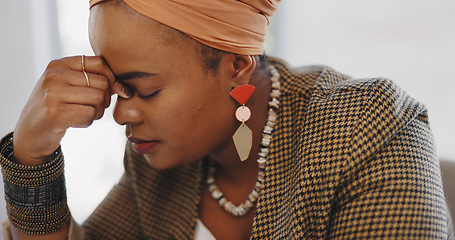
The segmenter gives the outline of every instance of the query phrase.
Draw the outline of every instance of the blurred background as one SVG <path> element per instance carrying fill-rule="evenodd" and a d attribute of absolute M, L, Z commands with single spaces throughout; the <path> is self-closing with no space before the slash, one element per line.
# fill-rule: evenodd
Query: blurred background
<path fill-rule="evenodd" d="M 369 77 L 387 77 L 392 79 L 412 96 L 427 105 L 440 159 L 455 161 L 455 1 L 451 0 L 380 0 L 375 1 L 353 0 L 283 0 L 276 16 L 271 19 L 266 47 L 266 54 L 284 59 L 292 66 L 323 64 L 356 78 Z M 60 0 L 32 0 L 12 1 L 0 0 L 0 136 L 11 132 L 34 86 L 50 60 L 71 55 L 93 55 L 88 40 L 87 27 L 88 13 L 88 1 Z M 118 180 L 123 171 L 122 160 L 125 141 L 123 129 L 112 120 L 112 107 L 107 110 L 105 117 L 86 129 L 69 129 L 62 143 L 65 158 L 68 198 L 73 217 L 81 223 L 94 209 Z M 6 219 L 4 201 L 0 201 L 0 223 Z M 3 198 L 3 185 L 0 183 L 0 197 Z"/>

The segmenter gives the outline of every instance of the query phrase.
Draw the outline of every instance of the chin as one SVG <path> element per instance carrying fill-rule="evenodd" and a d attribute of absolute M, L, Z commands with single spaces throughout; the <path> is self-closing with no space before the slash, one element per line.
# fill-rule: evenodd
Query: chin
<path fill-rule="evenodd" d="M 165 170 L 177 167 L 182 165 L 185 163 L 181 163 L 164 158 L 162 158 L 152 157 L 147 154 L 144 155 L 144 156 L 149 165 L 155 169 L 160 170 Z"/>

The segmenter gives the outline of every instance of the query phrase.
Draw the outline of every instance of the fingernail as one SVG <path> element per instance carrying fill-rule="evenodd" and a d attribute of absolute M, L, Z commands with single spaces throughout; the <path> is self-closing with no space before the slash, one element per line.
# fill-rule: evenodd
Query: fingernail
<path fill-rule="evenodd" d="M 126 98 L 129 98 L 133 96 L 133 94 L 130 89 L 129 89 L 125 87 L 123 89 L 124 94 L 128 97 Z"/>

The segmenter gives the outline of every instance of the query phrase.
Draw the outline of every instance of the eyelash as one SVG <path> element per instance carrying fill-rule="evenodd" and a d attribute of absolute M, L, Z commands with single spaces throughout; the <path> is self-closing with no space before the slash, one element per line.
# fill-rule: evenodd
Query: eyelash
<path fill-rule="evenodd" d="M 151 94 L 144 96 L 140 94 L 137 91 L 139 98 L 140 98 L 144 100 L 148 100 L 154 98 L 160 93 L 161 89 L 158 90 Z"/>
<path fill-rule="evenodd" d="M 124 87 L 129 89 L 129 91 L 137 93 L 138 97 L 144 100 L 149 100 L 155 97 L 160 93 L 161 89 L 158 90 L 152 93 L 153 94 L 145 95 L 145 96 L 140 94 L 135 87 L 129 85 L 125 83 L 123 83 L 123 85 Z"/>

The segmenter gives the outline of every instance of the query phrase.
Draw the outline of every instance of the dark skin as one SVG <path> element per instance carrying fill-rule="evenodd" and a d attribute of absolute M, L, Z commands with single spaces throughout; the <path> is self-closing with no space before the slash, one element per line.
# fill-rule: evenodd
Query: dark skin
<path fill-rule="evenodd" d="M 119 96 L 114 112 L 114 118 L 117 123 L 126 126 L 126 136 L 158 142 L 157 147 L 144 155 L 150 165 L 158 169 L 166 169 L 197 161 L 208 155 L 218 163 L 216 180 L 226 197 L 237 205 L 244 202 L 256 183 L 258 170 L 257 161 L 262 131 L 266 122 L 268 101 L 270 92 L 270 81 L 255 74 L 255 59 L 250 56 L 223 52 L 217 71 L 207 70 L 201 59 L 198 44 L 192 40 L 171 38 L 168 30 L 160 24 L 135 12 L 120 1 L 109 1 L 92 7 L 89 26 L 90 40 L 96 57 L 86 57 L 86 69 L 89 74 L 91 86 L 87 87 L 81 71 L 81 56 L 58 60 L 49 65 L 45 73 L 38 83 L 23 112 L 16 128 L 14 143 L 16 161 L 26 165 L 42 164 L 59 144 L 68 127 L 88 127 L 93 121 L 102 117 L 104 110 L 109 104 L 109 96 L 116 92 Z M 244 217 L 235 217 L 222 210 L 204 186 L 200 207 L 200 218 L 217 239 L 249 239 L 254 217 L 254 208 Z M 231 137 L 240 124 L 234 117 L 234 113 L 239 104 L 228 95 L 234 87 L 248 83 L 257 87 L 247 104 L 253 114 L 247 124 L 253 131 L 253 146 L 249 158 L 244 162 L 240 161 Z M 13 239 L 65 239 L 68 233 L 68 227 L 55 233 L 42 236 L 31 236 L 13 229 Z M 132 72 L 148 73 L 120 80 L 115 82 L 115 76 L 127 75 Z M 124 94 L 124 88 L 131 90 L 132 96 Z M 28 126 L 43 126 L 47 123 L 46 127 L 31 128 Z M 56 114 L 62 110 L 64 114 Z"/>

